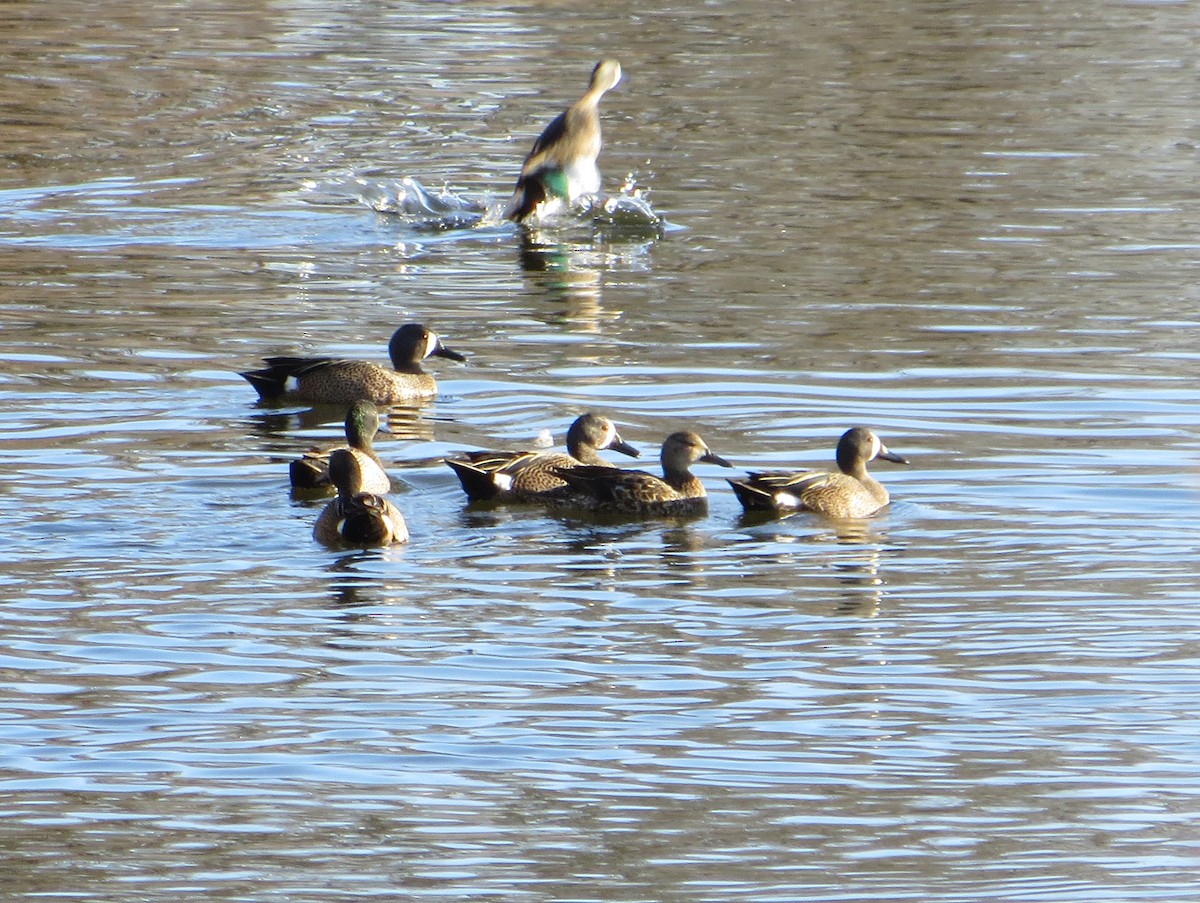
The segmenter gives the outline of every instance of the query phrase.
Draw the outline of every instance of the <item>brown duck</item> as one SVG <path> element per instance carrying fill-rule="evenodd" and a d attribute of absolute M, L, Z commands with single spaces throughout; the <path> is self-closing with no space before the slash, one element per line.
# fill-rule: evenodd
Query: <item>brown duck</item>
<path fill-rule="evenodd" d="M 694 462 L 707 462 L 730 468 L 730 463 L 712 452 L 697 433 L 683 430 L 668 436 L 662 446 L 660 457 L 663 473 L 661 478 L 647 472 L 602 466 L 580 466 L 555 470 L 556 475 L 568 484 L 568 489 L 555 495 L 554 501 L 557 506 L 579 508 L 597 512 L 654 515 L 683 515 L 704 513 L 707 509 L 706 491 L 701 481 L 689 471 Z"/>
<path fill-rule="evenodd" d="M 379 495 L 390 493 L 391 484 L 382 462 L 374 451 L 373 439 L 379 428 L 379 410 L 373 402 L 361 399 L 351 406 L 345 420 L 346 445 L 338 448 L 347 448 L 358 460 L 363 475 L 361 491 Z M 290 463 L 290 481 L 294 489 L 316 489 L 328 487 L 331 483 L 329 476 L 329 459 L 330 451 L 310 452 Z"/>
<path fill-rule="evenodd" d="M 567 484 L 553 471 L 585 465 L 605 465 L 605 461 L 597 454 L 598 450 L 610 449 L 634 457 L 639 457 L 640 453 L 621 438 L 614 424 L 608 418 L 592 413 L 585 413 L 574 421 L 568 431 L 566 440 L 567 454 L 532 451 L 515 452 L 501 451 L 468 452 L 460 458 L 446 458 L 446 463 L 457 475 L 469 499 L 514 502 L 535 501 L 553 491 L 563 489 Z"/>
<path fill-rule="evenodd" d="M 434 378 L 422 369 L 421 362 L 432 355 L 464 362 L 464 356 L 444 346 L 436 334 L 420 324 L 408 324 L 396 330 L 388 345 L 392 368 L 364 361 L 329 358 L 271 357 L 265 359 L 266 368 L 240 374 L 252 384 L 262 399 L 335 404 L 350 404 L 362 398 L 382 405 L 399 404 L 432 398 L 438 390 Z"/>
<path fill-rule="evenodd" d="M 359 460 L 350 449 L 336 449 L 330 454 L 329 475 L 339 494 L 326 505 L 315 523 L 313 533 L 315 539 L 328 545 L 383 546 L 408 542 L 409 536 L 406 524 L 400 511 L 382 495 L 363 491 L 363 476 Z"/>
<path fill-rule="evenodd" d="M 839 473 L 815 471 L 791 472 L 751 472 L 747 478 L 728 480 L 746 511 L 773 511 L 780 512 L 808 510 L 833 518 L 862 518 L 870 516 L 889 504 L 890 498 L 887 489 L 867 472 L 867 463 L 877 458 L 897 463 L 908 464 L 906 459 L 890 451 L 870 429 L 852 428 L 842 435 L 836 450 Z"/>

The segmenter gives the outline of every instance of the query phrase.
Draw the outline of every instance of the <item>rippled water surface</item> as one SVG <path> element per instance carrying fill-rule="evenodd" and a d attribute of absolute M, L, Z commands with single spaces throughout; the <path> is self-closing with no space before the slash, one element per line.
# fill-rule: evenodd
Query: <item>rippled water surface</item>
<path fill-rule="evenodd" d="M 1186 3 L 710 3 L 706 4 L 162 3 L 106 7 L 71 1 L 4 5 L 0 129 L 0 409 L 6 521 L 0 633 L 0 832 L 7 899 L 313 901 L 360 899 L 643 901 L 1193 901 L 1200 841 L 1198 540 L 1200 229 L 1195 10 Z M 825 466 L 843 429 L 869 424 L 912 465 L 877 465 L 894 504 L 866 524 L 744 519 L 717 466 L 698 465 L 712 497 L 705 519 L 602 523 L 519 508 L 469 507 L 442 457 L 459 449 L 522 446 L 588 408 L 610 414 L 651 463 L 664 435 L 691 426 L 737 469 Z M 414 536 L 407 548 L 338 553 L 311 541 L 319 502 L 289 495 L 286 461 L 339 436 L 341 412 L 261 405 L 238 373 L 268 353 L 325 352 L 382 360 L 393 328 L 424 321 L 470 361 L 434 363 L 441 395 L 421 409 L 396 409 L 378 442 Z M 604 101 L 606 189 L 632 176 L 668 224 L 660 234 L 584 228 L 523 237 L 506 225 L 440 230 L 371 207 L 407 177 L 483 206 L 503 202 L 532 138 L 581 88 L 600 57 L 619 57 L 627 77 Z"/>

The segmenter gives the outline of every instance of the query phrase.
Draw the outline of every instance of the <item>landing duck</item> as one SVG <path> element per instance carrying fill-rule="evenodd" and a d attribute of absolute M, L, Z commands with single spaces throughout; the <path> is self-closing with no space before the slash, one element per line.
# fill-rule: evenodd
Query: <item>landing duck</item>
<path fill-rule="evenodd" d="M 615 60 L 603 60 L 594 67 L 587 90 L 579 100 L 551 121 L 534 144 L 524 163 L 505 217 L 521 224 L 531 219 L 537 221 L 553 214 L 564 206 L 570 206 L 583 196 L 598 194 L 602 180 L 597 165 L 602 142 L 598 105 L 603 95 L 621 80 L 621 65 Z"/>

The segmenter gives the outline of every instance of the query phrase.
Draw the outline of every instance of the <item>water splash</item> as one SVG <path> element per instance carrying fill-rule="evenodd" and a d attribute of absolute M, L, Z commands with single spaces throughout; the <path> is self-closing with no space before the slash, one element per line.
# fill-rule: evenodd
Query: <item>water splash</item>
<path fill-rule="evenodd" d="M 649 189 L 637 186 L 635 177 L 632 173 L 627 176 L 614 195 L 587 195 L 580 198 L 570 207 L 540 219 L 534 224 L 527 220 L 526 226 L 536 232 L 547 231 L 557 235 L 589 231 L 596 237 L 609 241 L 643 240 L 661 237 L 664 231 L 665 221 L 652 207 L 648 199 Z"/>
<path fill-rule="evenodd" d="M 491 225 L 499 221 L 491 205 L 451 191 L 445 186 L 436 191 L 427 188 L 414 178 L 406 176 L 395 182 L 369 182 L 357 179 L 360 186 L 359 197 L 360 201 L 380 213 L 399 215 L 415 228 L 438 231 L 475 228 L 489 220 Z"/>
<path fill-rule="evenodd" d="M 415 177 L 407 176 L 398 179 L 376 180 L 353 176 L 308 187 L 309 203 L 338 205 L 359 203 L 381 214 L 396 217 L 404 225 L 421 232 L 469 231 L 510 225 L 504 216 L 508 198 L 485 194 L 481 196 L 451 190 L 448 186 L 429 188 Z M 534 223 L 526 222 L 526 230 L 550 233 L 557 238 L 584 234 L 610 242 L 646 241 L 661 237 L 669 225 L 653 208 L 649 200 L 649 189 L 638 185 L 631 172 L 613 195 L 587 195 L 571 206 Z"/>
<path fill-rule="evenodd" d="M 645 235 L 651 233 L 660 237 L 664 231 L 665 221 L 651 206 L 648 196 L 650 189 L 637 186 L 635 174 L 629 172 L 615 195 L 597 201 L 591 211 L 594 225 L 607 231 L 618 231 Z"/>

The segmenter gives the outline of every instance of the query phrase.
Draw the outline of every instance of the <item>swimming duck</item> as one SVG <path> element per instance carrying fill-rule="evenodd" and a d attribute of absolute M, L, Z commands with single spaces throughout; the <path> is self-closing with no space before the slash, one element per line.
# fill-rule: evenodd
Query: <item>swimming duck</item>
<path fill-rule="evenodd" d="M 746 479 L 728 480 L 745 510 L 782 511 L 809 510 L 833 518 L 863 518 L 872 515 L 889 503 L 889 493 L 885 487 L 867 473 L 866 463 L 877 458 L 897 463 L 908 464 L 906 459 L 890 451 L 871 430 L 859 427 L 848 430 L 840 439 L 835 454 L 840 473 L 815 471 L 795 472 L 751 472 Z"/>
<path fill-rule="evenodd" d="M 582 196 L 599 193 L 601 178 L 596 163 L 602 144 L 598 104 L 602 96 L 621 80 L 621 66 L 616 60 L 603 60 L 594 67 L 587 90 L 580 99 L 552 121 L 535 142 L 524 163 L 505 217 L 520 223 L 535 213 L 538 218 L 550 215 L 565 204 L 569 206 Z"/>
<path fill-rule="evenodd" d="M 409 536 L 406 524 L 400 511 L 382 495 L 363 491 L 364 478 L 359 458 L 348 448 L 334 450 L 330 455 L 329 472 L 330 479 L 337 488 L 339 494 L 327 504 L 315 523 L 313 533 L 315 539 L 326 544 L 348 544 L 358 546 L 381 546 L 408 542 Z"/>
<path fill-rule="evenodd" d="M 690 465 L 699 461 L 731 468 L 730 463 L 712 452 L 697 433 L 690 431 L 681 431 L 668 436 L 662 446 L 660 458 L 663 471 L 662 478 L 644 471 L 619 469 L 614 467 L 585 465 L 568 468 L 556 468 L 552 471 L 568 484 L 568 489 L 556 494 L 553 500 L 557 506 L 574 507 L 600 512 L 659 515 L 680 515 L 704 513 L 707 507 L 706 492 L 702 482 L 690 472 Z"/>
<path fill-rule="evenodd" d="M 610 449 L 636 458 L 641 454 L 621 438 L 614 424 L 608 418 L 592 413 L 585 413 L 576 419 L 569 428 L 566 440 L 568 454 L 532 451 L 517 452 L 495 451 L 468 452 L 463 457 L 446 459 L 446 463 L 457 475 L 470 500 L 518 501 L 533 501 L 546 493 L 565 487 L 566 483 L 553 472 L 555 468 L 568 469 L 583 465 L 606 465 L 605 461 L 597 454 L 597 450 Z"/>
<path fill-rule="evenodd" d="M 239 374 L 252 384 L 262 399 L 297 401 L 312 403 L 349 404 L 364 398 L 383 405 L 418 401 L 433 397 L 437 390 L 435 379 L 421 368 L 421 362 L 432 355 L 465 362 L 464 356 L 442 345 L 437 335 L 422 325 L 408 324 L 398 328 L 391 338 L 388 348 L 392 369 L 369 362 L 331 358 L 271 357 L 265 359 L 266 368 Z"/>
<path fill-rule="evenodd" d="M 368 400 L 359 400 L 351 406 L 345 420 L 346 446 L 339 446 L 349 450 L 358 459 L 363 476 L 362 491 L 380 495 L 390 492 L 391 488 L 390 480 L 373 448 L 373 438 L 379 427 L 379 411 L 375 404 Z M 329 472 L 329 452 L 310 452 L 290 463 L 290 481 L 293 488 L 304 489 L 322 488 L 330 485 Z"/>

